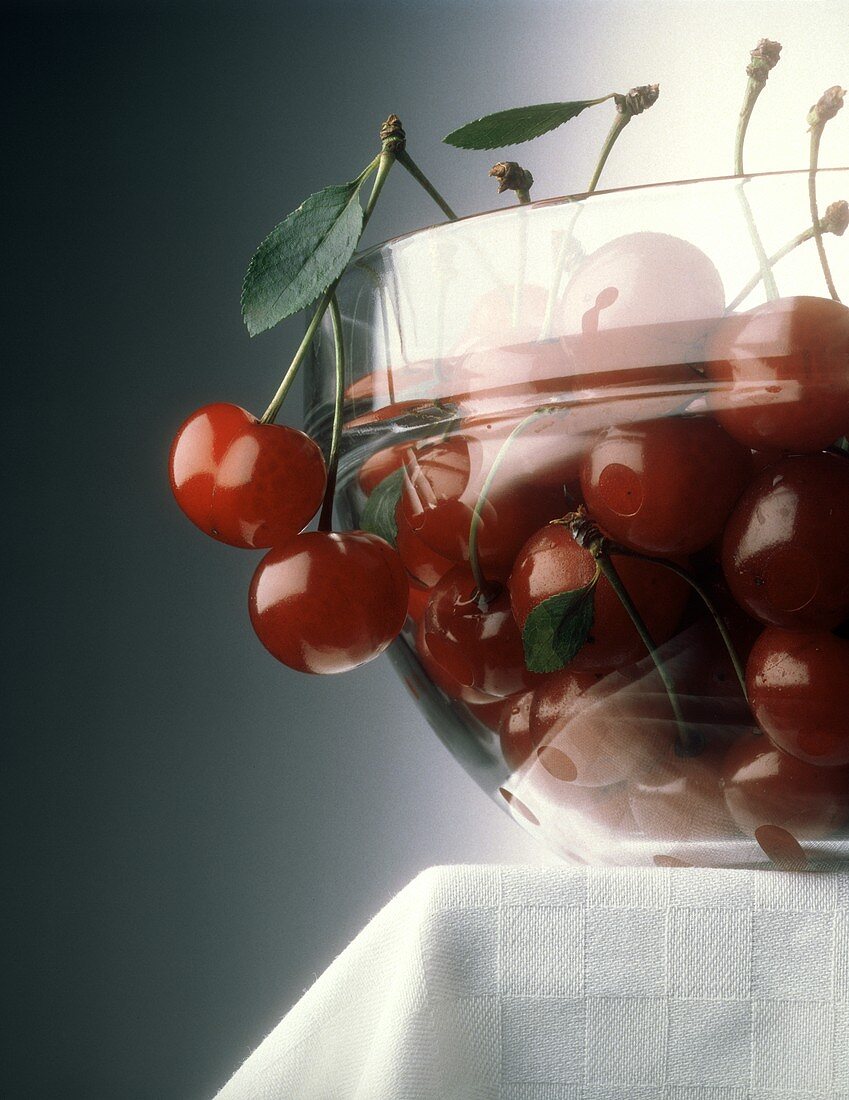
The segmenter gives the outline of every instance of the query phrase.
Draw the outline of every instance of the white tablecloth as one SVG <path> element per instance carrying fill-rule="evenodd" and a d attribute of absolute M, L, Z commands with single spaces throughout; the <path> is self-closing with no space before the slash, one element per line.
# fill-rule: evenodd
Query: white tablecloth
<path fill-rule="evenodd" d="M 700 869 L 565 869 L 546 867 L 455 866 L 424 871 L 378 914 L 305 994 L 218 1094 L 217 1100 L 561 1100 L 693 1100 L 849 1098 L 849 875 Z"/>

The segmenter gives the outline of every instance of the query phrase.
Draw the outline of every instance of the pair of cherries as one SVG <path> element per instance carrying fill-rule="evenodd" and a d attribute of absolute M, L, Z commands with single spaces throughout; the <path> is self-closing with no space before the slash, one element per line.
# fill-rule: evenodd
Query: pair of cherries
<path fill-rule="evenodd" d="M 303 531 L 322 503 L 328 478 L 321 449 L 304 433 L 287 426 L 262 423 L 242 408 L 219 402 L 195 411 L 176 433 L 170 456 L 170 483 L 177 502 L 190 520 L 211 537 L 237 547 L 251 549 L 271 548 L 258 565 L 250 587 L 249 606 L 251 621 L 260 640 L 279 661 L 300 672 L 333 673 L 355 668 L 381 654 L 400 631 L 407 615 L 408 581 L 397 551 L 378 536 L 362 531 Z"/>

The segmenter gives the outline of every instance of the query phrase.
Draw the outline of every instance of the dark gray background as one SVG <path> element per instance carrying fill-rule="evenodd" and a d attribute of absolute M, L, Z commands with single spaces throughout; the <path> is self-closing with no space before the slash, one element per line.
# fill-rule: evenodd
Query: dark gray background
<path fill-rule="evenodd" d="M 384 659 L 344 678 L 302 678 L 276 665 L 255 640 L 247 622 L 245 589 L 257 558 L 207 541 L 177 512 L 164 477 L 168 444 L 183 416 L 202 403 L 227 399 L 261 412 L 293 348 L 297 322 L 249 342 L 239 319 L 238 285 L 253 248 L 271 226 L 312 190 L 353 176 L 374 153 L 376 126 L 392 110 L 405 121 L 413 154 L 462 213 L 498 204 L 486 172 L 496 155 L 460 153 L 438 144 L 443 133 L 479 113 L 528 102 L 585 97 L 660 80 L 659 106 L 625 133 L 604 177 L 607 186 L 727 172 L 747 52 L 763 34 L 785 41 L 785 63 L 771 90 L 773 118 L 805 110 L 827 85 L 846 80 L 845 3 L 461 2 L 30 4 L 4 8 L 4 316 L 3 445 L 6 489 L 4 810 L 9 840 L 4 910 L 12 925 L 4 984 L 4 1097 L 199 1099 L 210 1095 L 369 917 L 419 870 L 438 862 L 545 859 L 456 766 L 425 726 Z M 543 196 L 585 186 L 609 119 L 586 114 L 524 155 Z M 400 171 L 390 182 L 368 235 L 372 241 L 434 219 L 429 202 Z M 752 168 L 795 167 L 805 163 L 805 131 L 754 123 L 749 137 Z M 823 145 L 823 163 L 840 164 L 842 152 Z M 297 395 L 282 419 L 299 421 Z"/>

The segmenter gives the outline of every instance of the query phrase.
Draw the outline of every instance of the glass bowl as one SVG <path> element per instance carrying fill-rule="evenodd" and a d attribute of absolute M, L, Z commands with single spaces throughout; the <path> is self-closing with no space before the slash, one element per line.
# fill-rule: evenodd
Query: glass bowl
<path fill-rule="evenodd" d="M 346 391 L 337 508 L 344 527 L 374 529 L 395 543 L 411 578 L 410 612 L 403 635 L 390 651 L 396 668 L 442 742 L 508 814 L 566 860 L 623 865 L 816 866 L 849 858 L 849 630 L 849 310 L 830 296 L 818 241 L 812 238 L 809 172 L 655 185 L 515 206 L 408 234 L 355 257 L 338 287 L 346 354 Z M 849 295 L 848 245 L 837 237 L 849 170 L 833 169 L 815 176 L 819 218 L 830 218 L 820 239 L 834 287 Z M 308 432 L 327 444 L 333 409 L 333 342 L 328 325 L 320 332 L 306 386 Z"/>

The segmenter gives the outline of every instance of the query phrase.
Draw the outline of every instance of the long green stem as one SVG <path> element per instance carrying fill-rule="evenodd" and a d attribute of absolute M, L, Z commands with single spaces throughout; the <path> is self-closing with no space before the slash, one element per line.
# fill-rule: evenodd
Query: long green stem
<path fill-rule="evenodd" d="M 262 423 L 266 424 L 274 421 L 297 375 L 299 369 L 334 295 L 342 276 L 341 274 L 334 279 L 321 296 L 302 340 L 273 398 L 261 419 Z M 379 196 L 382 190 L 395 159 L 395 154 L 385 148 L 360 176 L 363 180 L 377 167 L 377 174 L 364 212 L 361 233 L 365 230 Z"/>
<path fill-rule="evenodd" d="M 762 39 L 751 55 L 752 60 L 747 69 L 748 77 L 736 133 L 734 153 L 734 173 L 741 178 L 744 174 L 743 161 L 743 149 L 748 125 L 756 102 L 765 85 L 769 72 L 777 63 L 781 48 L 779 44 Z M 768 299 L 773 300 L 780 296 L 745 190 L 745 184 L 742 178 L 737 187 L 737 193 L 752 245 L 755 252 Z"/>
<path fill-rule="evenodd" d="M 332 531 L 332 517 L 339 456 L 339 447 L 341 436 L 344 389 L 345 357 L 342 324 L 337 300 L 334 293 L 329 304 L 329 310 L 332 324 L 334 343 L 335 377 L 335 393 L 334 410 L 330 446 L 327 464 L 327 480 L 318 527 L 320 531 Z"/>
<path fill-rule="evenodd" d="M 556 411 L 549 407 L 543 407 L 526 416 L 510 433 L 501 446 L 482 485 L 470 522 L 469 539 L 469 564 L 479 593 L 485 601 L 492 588 L 481 570 L 478 554 L 478 535 L 482 519 L 482 513 L 488 499 L 489 492 L 497 474 L 515 438 L 531 423 L 542 416 Z"/>
<path fill-rule="evenodd" d="M 837 302 L 841 301 L 833 280 L 822 237 L 822 230 L 818 213 L 816 189 L 816 176 L 820 141 L 825 124 L 825 120 L 821 120 L 811 127 L 810 156 L 808 183 L 809 202 L 812 222 L 812 229 L 824 277 L 830 296 Z"/>
<path fill-rule="evenodd" d="M 588 547 L 598 562 L 603 574 L 611 586 L 631 619 L 650 655 L 660 677 L 669 700 L 678 732 L 680 748 L 683 755 L 690 756 L 696 755 L 702 751 L 704 746 L 701 734 L 690 729 L 684 718 L 674 685 L 642 618 L 610 559 L 602 548 Z"/>
<path fill-rule="evenodd" d="M 620 133 L 631 120 L 632 115 L 617 112 L 604 143 L 592 177 L 587 188 L 587 193 L 593 193 L 596 189 L 602 172 L 612 149 Z"/>
<path fill-rule="evenodd" d="M 396 154 L 396 159 L 423 188 L 451 221 L 457 220 L 458 216 L 404 149 Z"/>
<path fill-rule="evenodd" d="M 721 615 L 707 592 L 688 571 L 668 559 L 658 558 L 642 554 L 617 544 L 608 544 L 608 553 L 650 562 L 668 569 L 688 583 L 701 599 L 714 620 L 730 658 L 743 695 L 747 699 L 744 667 Z"/>
<path fill-rule="evenodd" d="M 808 227 L 793 238 L 773 254 L 767 258 L 767 264 L 771 269 L 783 258 L 802 244 L 811 239 L 814 235 L 813 227 Z M 741 304 L 763 279 L 763 273 L 758 270 L 749 280 L 733 299 L 726 305 L 726 313 L 730 313 Z"/>

